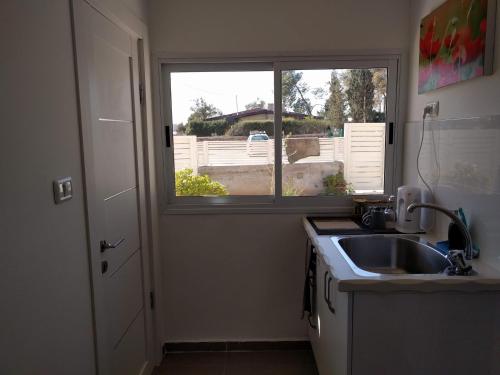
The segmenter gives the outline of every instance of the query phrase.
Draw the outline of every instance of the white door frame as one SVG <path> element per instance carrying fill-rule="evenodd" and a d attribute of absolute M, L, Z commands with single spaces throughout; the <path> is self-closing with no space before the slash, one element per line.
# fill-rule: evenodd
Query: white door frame
<path fill-rule="evenodd" d="M 152 309 L 150 303 L 150 292 L 155 290 L 156 307 L 160 305 L 159 277 L 153 274 L 152 260 L 154 255 L 152 250 L 151 225 L 147 203 L 151 202 L 149 184 L 146 180 L 147 173 L 145 168 L 147 156 L 147 117 L 145 94 L 141 105 L 139 90 L 139 85 L 145 86 L 146 76 L 144 72 L 145 53 L 142 41 L 145 33 L 141 35 L 125 24 L 100 4 L 92 0 L 71 0 L 77 91 L 79 100 L 81 149 L 86 211 L 87 235 L 88 243 L 94 324 L 96 371 L 99 375 L 109 373 L 108 364 L 110 359 L 106 344 L 105 304 L 101 278 L 94 276 L 100 274 L 91 270 L 100 270 L 101 260 L 98 256 L 99 239 L 96 235 L 96 216 L 98 211 L 93 198 L 96 192 L 94 176 L 92 130 L 90 87 L 88 73 L 88 61 L 89 47 L 84 33 L 87 27 L 81 13 L 81 7 L 88 5 L 130 35 L 136 41 L 132 58 L 133 104 L 137 177 L 139 209 L 140 235 L 142 254 L 144 307 L 146 324 L 147 365 L 143 370 L 143 374 L 149 374 L 161 358 L 161 336 L 155 328 L 159 318 L 156 314 L 157 309 Z"/>

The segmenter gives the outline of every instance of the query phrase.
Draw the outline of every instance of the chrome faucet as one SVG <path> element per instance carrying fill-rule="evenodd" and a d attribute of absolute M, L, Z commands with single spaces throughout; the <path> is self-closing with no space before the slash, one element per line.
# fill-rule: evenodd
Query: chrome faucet
<path fill-rule="evenodd" d="M 447 257 L 452 265 L 448 271 L 448 275 L 467 276 L 473 273 L 471 266 L 466 263 L 465 259 L 472 260 L 472 239 L 469 231 L 463 222 L 459 217 L 449 210 L 436 204 L 428 203 L 413 203 L 408 206 L 408 212 L 411 213 L 418 208 L 429 208 L 441 212 L 450 218 L 459 228 L 465 238 L 465 249 L 449 249 Z M 463 256 L 465 251 L 465 257 Z"/>
<path fill-rule="evenodd" d="M 427 203 L 413 203 L 408 206 L 408 212 L 411 213 L 418 208 L 422 208 L 433 209 L 441 212 L 448 216 L 458 227 L 461 231 L 464 237 L 466 242 L 464 252 L 465 250 L 465 256 L 467 260 L 472 260 L 472 241 L 470 233 L 468 229 L 461 219 L 454 213 L 450 210 L 438 205 Z"/>

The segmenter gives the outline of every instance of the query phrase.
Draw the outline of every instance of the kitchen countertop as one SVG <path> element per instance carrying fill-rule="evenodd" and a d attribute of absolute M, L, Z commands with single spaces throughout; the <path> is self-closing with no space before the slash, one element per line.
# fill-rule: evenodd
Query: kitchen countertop
<path fill-rule="evenodd" d="M 329 267 L 334 278 L 339 291 L 343 292 L 362 291 L 385 292 L 442 292 L 446 291 L 461 292 L 478 292 L 483 291 L 500 292 L 500 272 L 478 259 L 474 259 L 470 263 L 477 274 L 473 276 L 449 276 L 442 274 L 416 275 L 390 275 L 360 276 L 354 272 L 331 240 L 332 235 L 318 235 L 305 216 L 302 222 L 306 232 L 317 251 L 321 253 L 325 261 Z M 428 236 L 418 235 L 429 242 L 434 242 L 432 238 Z"/>

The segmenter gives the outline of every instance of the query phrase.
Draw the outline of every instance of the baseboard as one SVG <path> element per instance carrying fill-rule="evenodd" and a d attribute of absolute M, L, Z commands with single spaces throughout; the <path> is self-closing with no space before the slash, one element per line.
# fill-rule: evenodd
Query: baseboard
<path fill-rule="evenodd" d="M 163 346 L 163 353 L 165 354 L 173 352 L 221 352 L 244 351 L 286 351 L 311 350 L 311 345 L 309 341 L 305 340 L 301 341 L 232 341 L 210 342 L 166 342 Z"/>

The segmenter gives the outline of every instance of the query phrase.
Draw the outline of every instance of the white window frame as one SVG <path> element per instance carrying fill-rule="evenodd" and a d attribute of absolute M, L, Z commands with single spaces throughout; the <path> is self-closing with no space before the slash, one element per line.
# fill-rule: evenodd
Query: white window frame
<path fill-rule="evenodd" d="M 399 106 L 400 54 L 383 55 L 336 56 L 280 57 L 246 58 L 162 58 L 158 59 L 158 72 L 160 84 L 159 100 L 161 127 L 162 166 L 163 208 L 168 213 L 270 212 L 324 212 L 344 214 L 351 213 L 353 197 L 380 198 L 380 194 L 358 194 L 343 196 L 302 196 L 286 197 L 282 196 L 282 160 L 281 156 L 282 126 L 281 72 L 285 70 L 329 69 L 355 69 L 388 68 L 386 116 L 386 131 L 384 177 L 384 195 L 394 194 L 400 181 L 399 164 L 400 125 L 398 120 Z M 249 71 L 260 71 L 266 70 L 274 72 L 274 98 L 275 186 L 274 195 L 261 196 L 188 197 L 175 195 L 175 177 L 172 110 L 171 105 L 170 72 Z M 168 139 L 171 147 L 166 147 Z M 388 136 L 392 129 L 392 136 Z M 392 145 L 388 142 L 392 138 Z"/>

